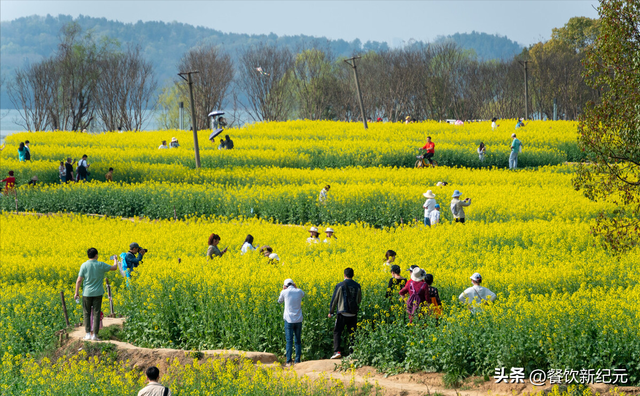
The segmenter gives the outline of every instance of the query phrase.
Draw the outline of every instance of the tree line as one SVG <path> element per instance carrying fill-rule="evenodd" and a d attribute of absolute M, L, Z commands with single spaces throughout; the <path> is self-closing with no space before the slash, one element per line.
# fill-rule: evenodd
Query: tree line
<path fill-rule="evenodd" d="M 360 52 L 357 64 L 366 117 L 397 122 L 407 117 L 418 120 L 517 118 L 525 116 L 525 71 L 523 64 L 527 61 L 528 96 L 526 102 L 530 118 L 543 119 L 578 119 L 586 102 L 598 99 L 599 92 L 588 85 L 583 76 L 584 51 L 595 39 L 599 30 L 598 20 L 581 17 L 571 19 L 564 27 L 554 30 L 551 40 L 531 46 L 511 59 L 483 61 L 450 40 L 433 43 L 412 43 L 402 48 Z M 42 61 L 16 70 L 14 77 L 8 84 L 9 96 L 16 107 L 20 110 L 28 130 L 141 129 L 149 108 L 157 108 L 160 128 L 178 128 L 178 102 L 185 104 L 185 129 L 191 125 L 187 85 L 178 78 L 158 91 L 154 67 L 141 56 L 139 47 L 131 46 L 124 49 L 109 39 L 96 40 L 89 35 L 83 35 L 77 23 L 70 23 L 62 29 L 58 51 Z M 207 116 L 211 110 L 225 108 L 232 123 L 240 118 L 239 113 L 254 121 L 282 121 L 294 118 L 353 121 L 362 119 L 358 105 L 352 69 L 327 46 L 315 42 L 294 48 L 262 43 L 245 46 L 232 55 L 219 45 L 206 44 L 189 49 L 178 63 L 176 72 L 199 71 L 193 75 L 195 109 L 198 129 L 209 128 L 210 122 Z"/>

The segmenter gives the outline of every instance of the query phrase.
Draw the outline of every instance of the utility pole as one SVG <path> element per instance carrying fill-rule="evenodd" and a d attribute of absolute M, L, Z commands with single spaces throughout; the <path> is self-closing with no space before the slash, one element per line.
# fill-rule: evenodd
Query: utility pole
<path fill-rule="evenodd" d="M 196 168 L 201 168 L 200 160 L 198 139 L 197 132 L 197 126 L 194 100 L 193 91 L 193 83 L 191 75 L 200 72 L 196 71 L 190 71 L 188 72 L 181 73 L 177 74 L 184 80 L 187 81 L 189 88 L 190 93 L 191 113 L 192 129 L 193 133 L 194 143 L 195 158 Z M 186 74 L 188 78 L 186 78 L 182 75 Z"/>
<path fill-rule="evenodd" d="M 362 97 L 360 89 L 357 71 L 356 64 L 356 59 L 360 59 L 359 55 L 358 57 L 352 57 L 343 61 L 348 64 L 353 68 L 356 85 L 356 87 L 361 113 L 363 120 L 364 128 L 368 130 L 368 127 L 365 115 Z"/>
<path fill-rule="evenodd" d="M 179 102 L 179 128 L 180 130 L 184 130 L 184 102 L 180 101 L 182 102 Z"/>
<path fill-rule="evenodd" d="M 529 61 L 525 60 L 526 61 L 519 61 L 520 64 L 524 66 L 524 72 L 525 92 L 525 120 L 528 120 L 528 70 L 527 65 Z"/>

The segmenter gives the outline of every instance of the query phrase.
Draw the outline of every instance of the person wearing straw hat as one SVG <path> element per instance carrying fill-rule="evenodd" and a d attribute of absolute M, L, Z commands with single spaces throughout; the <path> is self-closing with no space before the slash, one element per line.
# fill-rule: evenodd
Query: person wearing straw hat
<path fill-rule="evenodd" d="M 463 291 L 459 297 L 460 302 L 468 304 L 472 313 L 476 313 L 482 310 L 479 305 L 488 301 L 494 302 L 497 298 L 496 294 L 487 288 L 480 285 L 482 281 L 482 276 L 476 272 L 470 278 L 472 282 L 473 286 L 470 287 Z"/>
<path fill-rule="evenodd" d="M 172 137 L 170 144 L 170 148 L 176 148 L 180 147 L 178 140 L 176 137 Z"/>
<path fill-rule="evenodd" d="M 312 244 L 315 243 L 319 243 L 319 233 L 318 229 L 314 226 L 313 226 L 309 229 L 310 235 L 311 236 L 307 238 L 307 242 Z"/>
<path fill-rule="evenodd" d="M 337 239 L 334 234 L 334 230 L 330 227 L 329 227 L 325 230 L 326 236 L 326 238 L 322 241 L 325 243 L 331 243 L 332 241 L 336 241 Z"/>
<path fill-rule="evenodd" d="M 400 297 L 409 294 L 409 298 L 407 300 L 407 310 L 411 323 L 414 316 L 420 312 L 420 305 L 427 300 L 426 292 L 429 286 L 423 281 L 426 276 L 426 272 L 422 269 L 418 267 L 414 267 L 411 273 L 411 278 L 399 292 Z"/>
<path fill-rule="evenodd" d="M 450 206 L 450 209 L 456 223 L 465 223 L 465 214 L 463 208 L 471 205 L 471 199 L 467 198 L 464 200 L 460 200 L 462 193 L 456 189 L 453 194 L 452 199 Z"/>
<path fill-rule="evenodd" d="M 298 288 L 292 279 L 285 279 L 283 289 L 280 293 L 277 303 L 284 303 L 284 310 L 283 317 L 285 324 L 286 352 L 286 365 L 291 366 L 294 362 L 292 359 L 292 345 L 295 337 L 295 348 L 296 352 L 295 363 L 300 363 L 302 350 L 301 345 L 301 334 L 303 317 L 301 304 L 305 294 L 302 290 Z"/>
<path fill-rule="evenodd" d="M 430 216 L 431 212 L 435 209 L 436 203 L 437 205 L 435 198 L 436 195 L 431 191 L 433 190 L 428 190 L 422 195 L 427 199 L 423 205 L 424 211 L 424 224 L 425 226 L 429 226 L 431 225 L 430 220 Z"/>

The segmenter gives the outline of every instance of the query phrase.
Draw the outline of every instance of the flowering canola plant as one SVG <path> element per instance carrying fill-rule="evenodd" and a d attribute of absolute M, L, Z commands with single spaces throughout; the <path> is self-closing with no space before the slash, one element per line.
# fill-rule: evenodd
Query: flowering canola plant
<path fill-rule="evenodd" d="M 637 325 L 640 321 L 640 253 L 637 249 L 615 258 L 600 249 L 588 230 L 597 215 L 615 209 L 607 203 L 589 201 L 572 188 L 572 166 L 561 163 L 581 159 L 575 143 L 575 122 L 533 122 L 516 132 L 525 145 L 520 165 L 536 167 L 514 172 L 505 169 L 514 121 L 492 132 L 488 123 L 473 123 L 459 127 L 430 122 L 414 124 L 373 124 L 366 132 L 359 124 L 295 121 L 282 123 L 261 123 L 229 131 L 237 147 L 222 152 L 206 144 L 207 131 L 201 132 L 203 169 L 194 170 L 189 131 L 173 131 L 109 133 L 98 135 L 38 132 L 11 135 L 1 156 L 0 172 L 15 171 L 18 181 L 17 195 L 0 197 L 0 354 L 4 354 L 0 385 L 6 394 L 19 394 L 27 389 L 45 390 L 42 379 L 60 386 L 52 394 L 69 393 L 74 381 L 83 385 L 94 371 L 109 379 L 86 392 L 124 394 L 139 386 L 142 378 L 102 359 L 72 358 L 54 362 L 33 360 L 28 353 L 46 350 L 52 344 L 54 332 L 65 327 L 59 301 L 59 291 L 71 297 L 79 268 L 89 247 L 97 247 L 102 261 L 127 250 L 133 240 L 149 250 L 128 288 L 116 272 L 109 273 L 116 312 L 128 317 L 124 335 L 137 346 L 195 349 L 236 348 L 284 353 L 282 307 L 276 301 L 284 279 L 291 278 L 304 290 L 303 360 L 329 357 L 333 322 L 326 317 L 334 285 L 342 280 L 343 268 L 352 267 L 364 291 L 354 355 L 359 364 L 369 364 L 389 373 L 407 370 L 438 370 L 455 377 L 491 373 L 498 366 L 525 367 L 527 371 L 553 368 L 626 369 L 631 383 L 640 384 L 640 338 Z M 390 269 L 382 263 L 387 249 L 398 252 L 397 264 L 404 270 L 414 263 L 433 275 L 444 305 L 437 327 L 434 319 L 424 315 L 409 325 L 402 300 L 384 298 Z M 475 315 L 456 300 L 474 271 L 483 274 L 483 285 L 498 293 L 498 300 Z M 57 185 L 59 160 L 88 153 L 92 182 Z M 408 169 L 428 134 L 436 143 L 436 158 L 443 166 L 431 169 Z M 424 191 L 432 189 L 441 208 L 442 223 L 433 229 L 422 226 Z M 465 225 L 452 224 L 448 202 L 455 189 L 472 198 Z M 168 378 L 191 378 L 180 385 L 200 381 L 199 373 L 227 369 L 209 362 L 173 368 Z M 253 251 L 241 256 L 240 248 L 248 233 L 254 236 L 256 246 L 269 244 L 282 260 L 274 263 Z M 276 376 L 255 382 L 261 387 L 280 386 L 283 394 L 296 394 L 303 381 Z M 335 228 L 337 239 L 329 243 L 307 244 L 307 229 L 312 225 Z M 206 240 L 211 233 L 219 234 L 230 251 L 220 259 L 206 260 Z M 12 149 L 25 139 L 31 140 L 33 161 L 19 164 Z M 266 373 L 234 367 L 242 384 Z M 179 149 L 157 150 L 157 144 L 176 135 L 182 144 Z M 81 307 L 66 299 L 72 323 L 82 321 Z M 489 147 L 485 162 L 480 162 L 474 149 L 481 140 Z M 326 203 L 318 203 L 318 193 L 325 184 L 332 185 Z M 110 166 L 115 167 L 114 183 L 105 183 L 103 175 Z M 34 188 L 24 184 L 35 174 L 44 182 Z M 25 381 L 10 381 L 21 372 Z M 435 187 L 438 181 L 448 181 L 447 187 Z"/>

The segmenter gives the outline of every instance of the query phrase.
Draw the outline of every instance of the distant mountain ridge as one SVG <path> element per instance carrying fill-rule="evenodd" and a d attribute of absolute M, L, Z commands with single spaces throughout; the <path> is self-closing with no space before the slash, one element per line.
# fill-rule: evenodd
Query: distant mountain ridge
<path fill-rule="evenodd" d="M 351 56 L 354 52 L 387 50 L 390 46 L 385 42 L 369 41 L 363 44 L 358 38 L 350 42 L 341 39 L 333 40 L 303 35 L 289 36 L 278 36 L 274 34 L 253 35 L 236 33 L 224 33 L 215 29 L 175 22 L 148 22 L 126 23 L 81 15 L 77 18 L 68 15 L 50 16 L 32 16 L 0 22 L 0 56 L 2 60 L 0 68 L 4 81 L 0 95 L 0 108 L 13 108 L 6 92 L 6 85 L 13 77 L 13 70 L 26 64 L 39 61 L 53 53 L 57 48 L 60 28 L 67 23 L 74 21 L 78 22 L 85 32 L 89 32 L 97 36 L 108 36 L 119 41 L 124 46 L 129 43 L 140 44 L 144 55 L 154 64 L 161 85 L 176 76 L 178 63 L 183 54 L 192 47 L 205 43 L 219 44 L 235 58 L 237 51 L 243 47 L 257 43 L 266 43 L 295 48 L 305 45 L 317 45 L 330 49 L 335 56 Z M 472 32 L 437 38 L 436 42 L 448 40 L 452 40 L 465 49 L 473 49 L 480 59 L 506 59 L 521 51 L 521 46 L 505 37 L 483 33 Z"/>
<path fill-rule="evenodd" d="M 524 47 L 518 43 L 507 38 L 506 36 L 494 35 L 472 31 L 472 33 L 457 33 L 447 36 L 438 36 L 434 42 L 438 43 L 450 41 L 454 42 L 464 49 L 469 50 L 474 50 L 479 60 L 485 60 L 499 59 L 506 60 L 521 52 Z"/>

